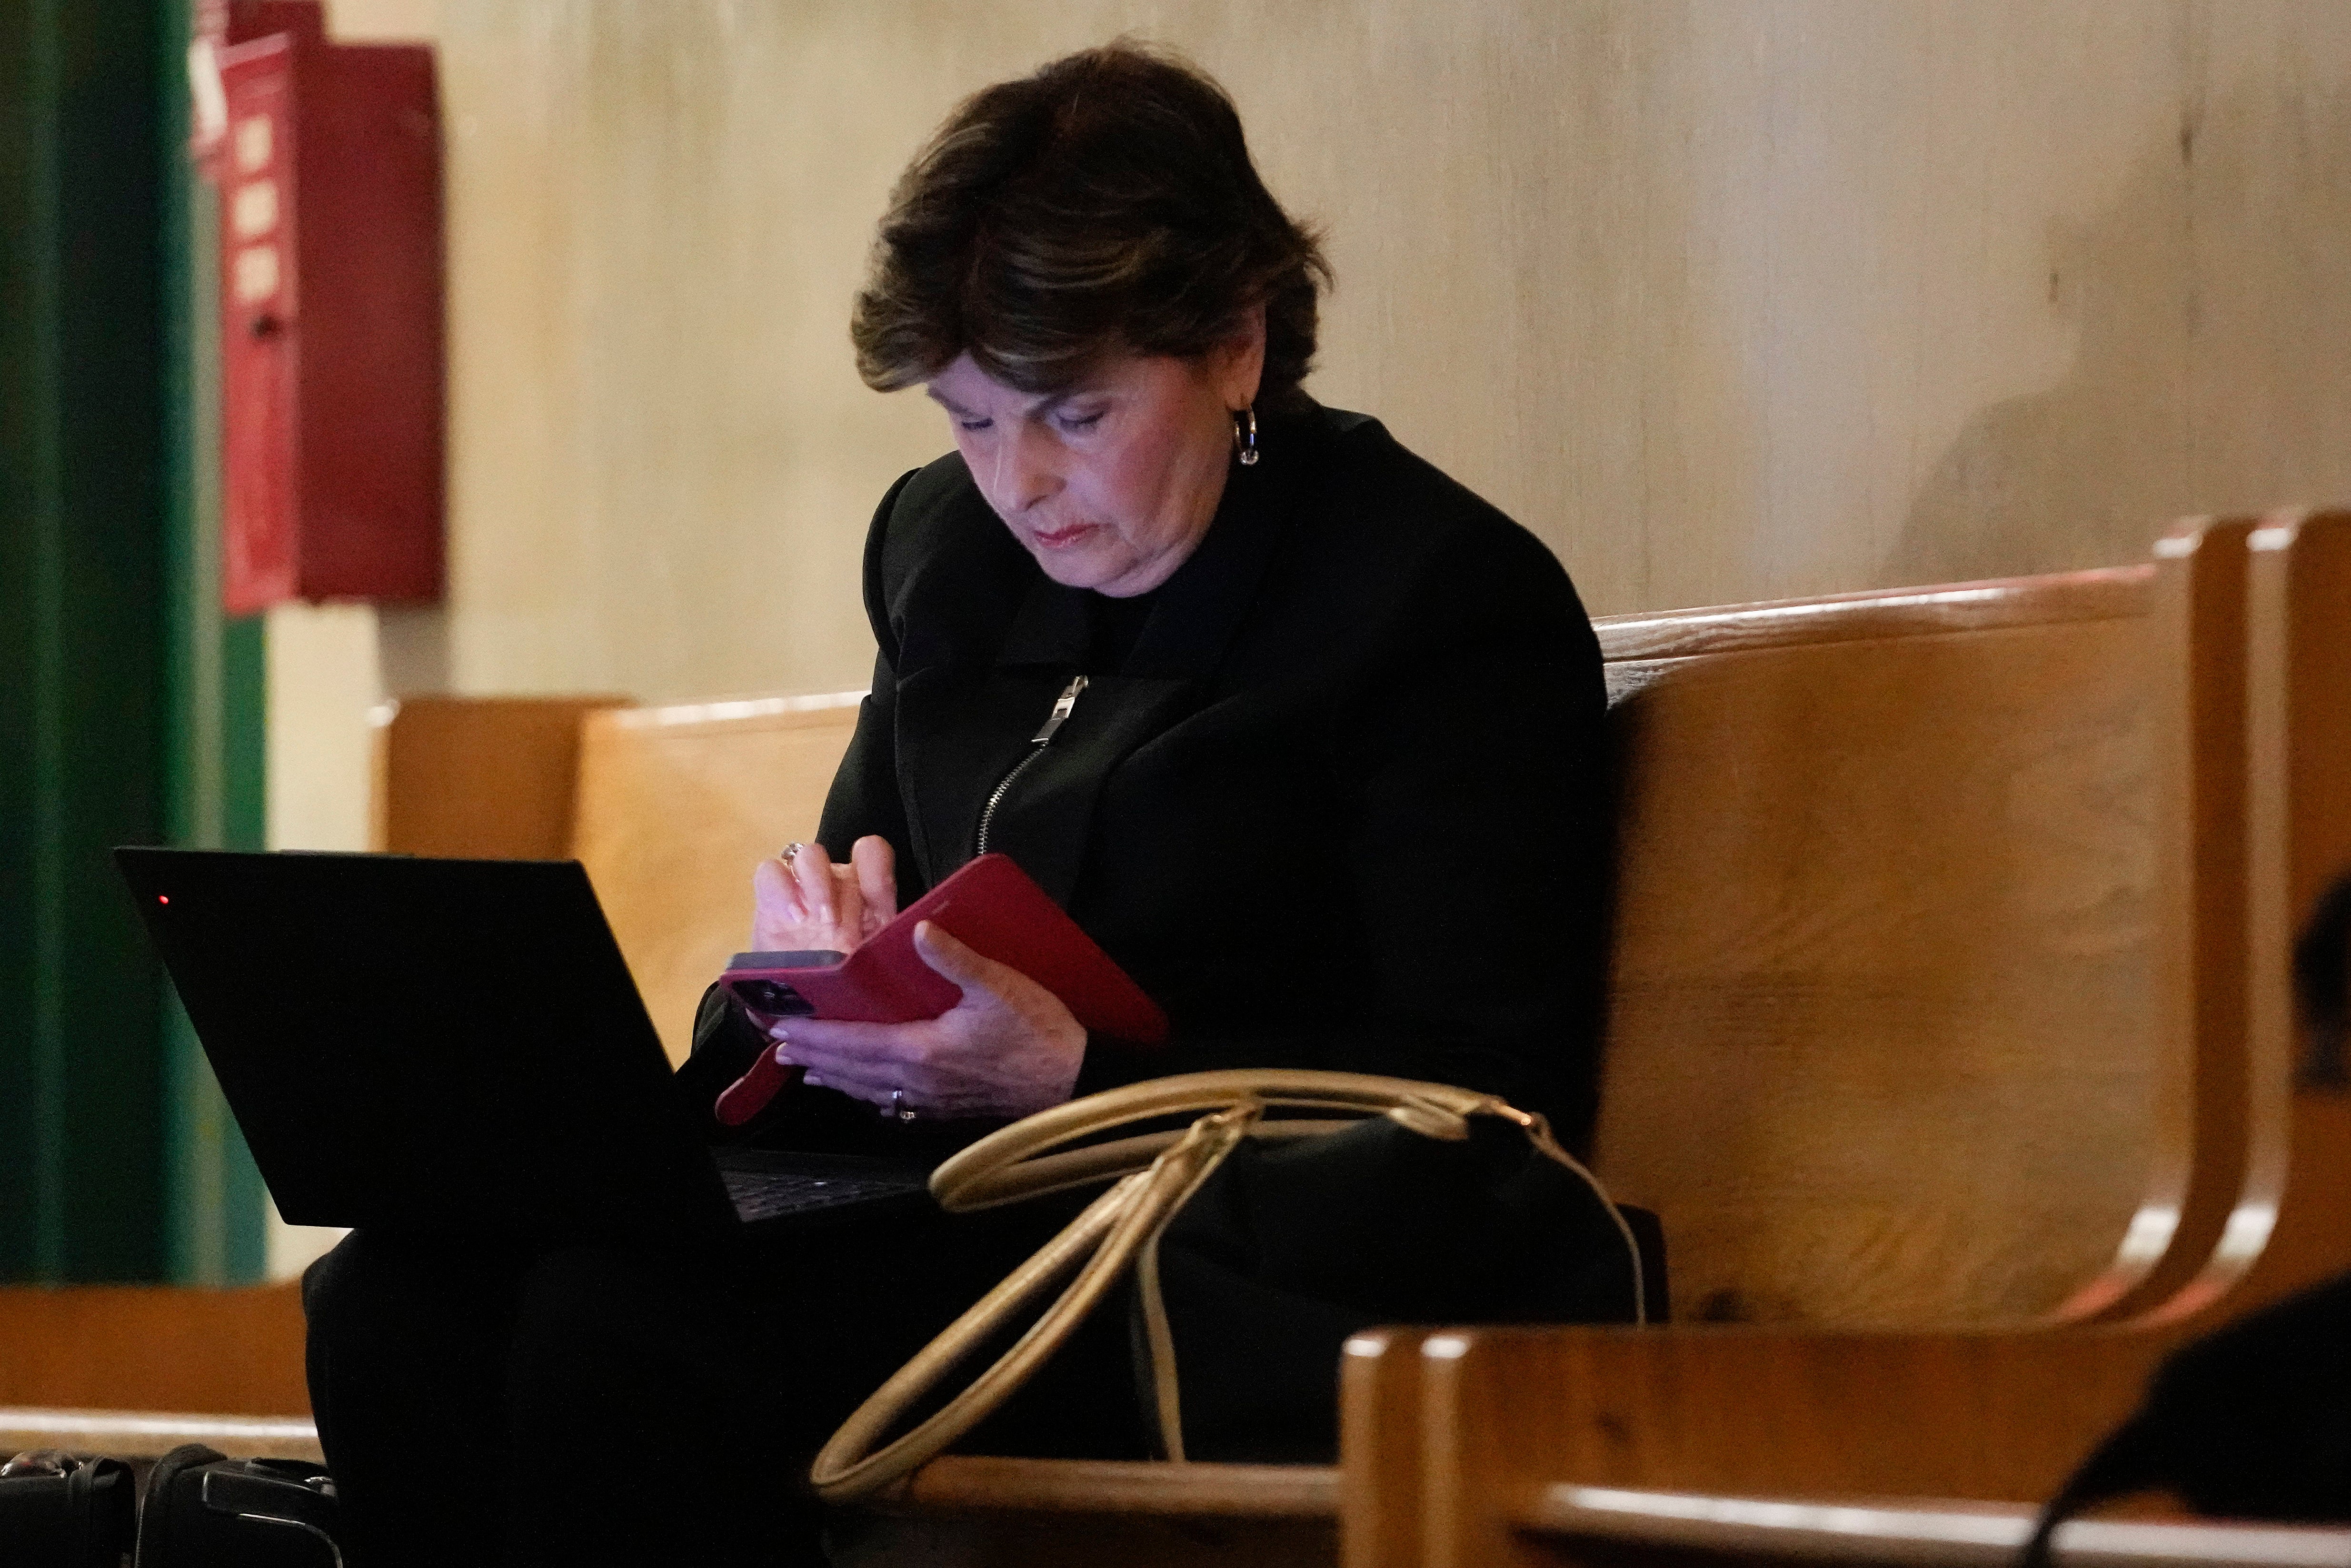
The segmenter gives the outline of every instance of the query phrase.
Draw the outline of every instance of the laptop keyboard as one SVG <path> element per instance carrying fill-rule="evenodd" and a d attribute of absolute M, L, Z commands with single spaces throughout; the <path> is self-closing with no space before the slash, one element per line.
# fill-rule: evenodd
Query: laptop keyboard
<path fill-rule="evenodd" d="M 739 1218 L 747 1223 L 919 1190 L 919 1185 L 901 1179 L 873 1178 L 850 1175 L 824 1175 L 729 1169 L 722 1172 L 730 1198 Z"/>

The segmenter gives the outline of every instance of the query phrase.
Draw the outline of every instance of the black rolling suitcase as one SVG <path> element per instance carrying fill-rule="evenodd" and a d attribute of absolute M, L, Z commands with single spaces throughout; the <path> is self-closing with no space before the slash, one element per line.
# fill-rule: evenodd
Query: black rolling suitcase
<path fill-rule="evenodd" d="M 57 1449 L 17 1454 L 0 1466 L 0 1564 L 19 1568 L 119 1568 L 131 1549 L 134 1516 L 133 1479 L 130 1468 L 116 1459 L 79 1459 Z"/>
<path fill-rule="evenodd" d="M 149 1477 L 137 1534 L 137 1561 L 141 1568 L 340 1568 L 338 1507 L 333 1484 L 321 1465 L 308 1460 L 269 1459 L 230 1460 L 209 1448 L 193 1444 L 176 1448 L 160 1460 Z"/>

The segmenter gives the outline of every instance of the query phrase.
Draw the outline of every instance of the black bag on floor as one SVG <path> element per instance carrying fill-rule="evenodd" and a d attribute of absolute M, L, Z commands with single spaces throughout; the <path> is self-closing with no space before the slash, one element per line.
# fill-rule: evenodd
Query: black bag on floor
<path fill-rule="evenodd" d="M 138 1529 L 136 1562 L 140 1568 L 340 1568 L 337 1493 L 322 1465 L 308 1460 L 261 1458 L 234 1461 L 201 1444 L 177 1447 L 161 1459 L 149 1478 Z"/>
<path fill-rule="evenodd" d="M 15 1568 L 119 1568 L 131 1546 L 134 1511 L 133 1479 L 128 1466 L 114 1458 L 79 1459 L 57 1449 L 17 1454 L 0 1466 L 0 1563 Z"/>

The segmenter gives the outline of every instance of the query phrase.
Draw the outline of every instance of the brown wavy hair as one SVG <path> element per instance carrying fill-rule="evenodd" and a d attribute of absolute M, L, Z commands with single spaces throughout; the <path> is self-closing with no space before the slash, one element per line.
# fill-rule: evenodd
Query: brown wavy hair
<path fill-rule="evenodd" d="M 926 380 L 966 351 L 987 375 L 1027 392 L 1064 391 L 1103 358 L 1122 352 L 1195 358 L 1233 336 L 1250 307 L 1265 306 L 1268 344 L 1258 406 L 1270 411 L 1297 403 L 1316 348 L 1319 295 L 1332 278 L 1316 235 L 1284 213 L 1257 174 L 1234 104 L 1217 81 L 1171 50 L 1123 39 L 1053 60 L 1028 77 L 986 88 L 959 105 L 898 180 L 850 325 L 861 378 L 876 391 L 894 391 Z"/>

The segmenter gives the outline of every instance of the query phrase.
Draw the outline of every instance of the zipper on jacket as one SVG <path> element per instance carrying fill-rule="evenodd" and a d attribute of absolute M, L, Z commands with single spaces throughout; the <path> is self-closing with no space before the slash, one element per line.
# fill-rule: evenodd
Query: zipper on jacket
<path fill-rule="evenodd" d="M 987 853 L 991 822 L 1003 799 L 1020 773 L 1034 762 L 1071 715 L 1079 695 L 1088 685 L 1088 677 L 1081 674 L 1074 676 L 1056 700 L 1047 719 L 1031 739 L 1031 748 L 999 780 L 986 800 L 976 834 L 975 856 Z"/>

